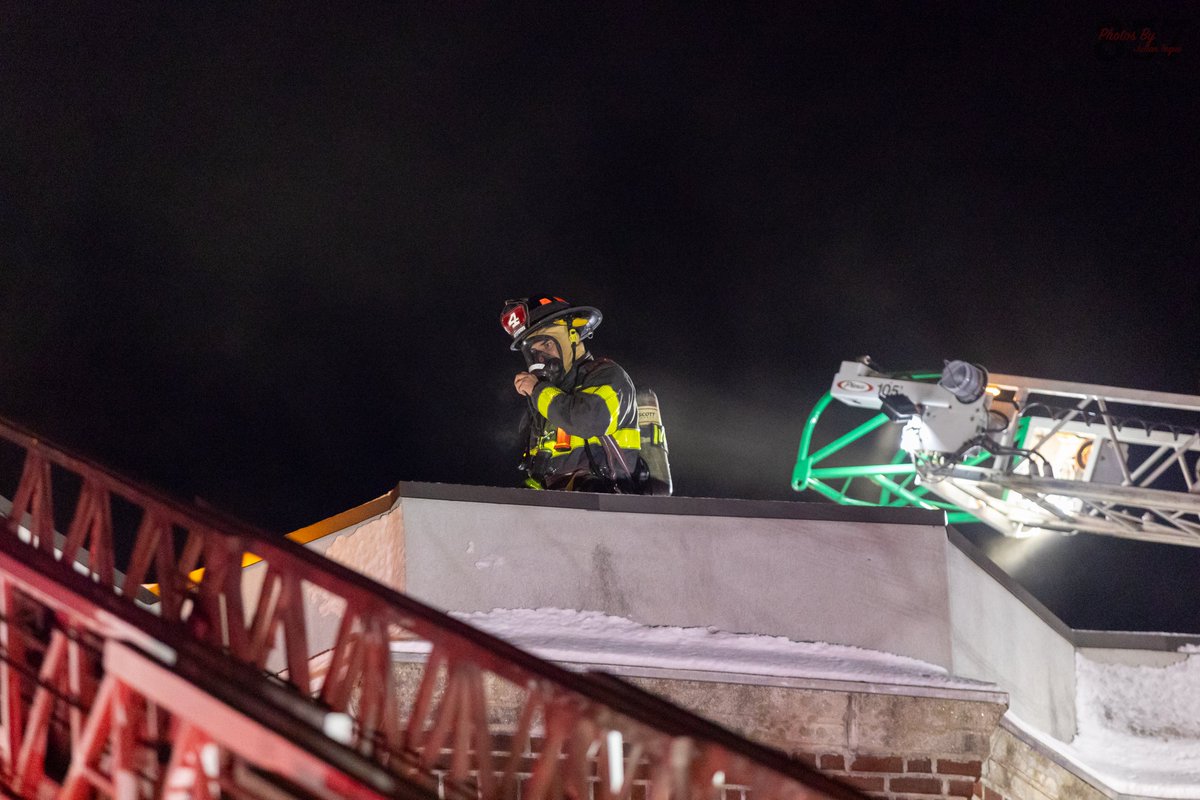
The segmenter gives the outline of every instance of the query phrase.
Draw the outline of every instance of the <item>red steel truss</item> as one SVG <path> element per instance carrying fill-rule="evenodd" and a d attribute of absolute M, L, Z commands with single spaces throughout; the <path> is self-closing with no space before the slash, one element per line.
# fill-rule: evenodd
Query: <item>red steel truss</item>
<path fill-rule="evenodd" d="M 212 511 L 183 504 L 46 443 L 10 423 L 0 421 L 0 446 L 13 449 L 22 467 L 8 508 L 0 501 L 0 629 L 1 791 L 23 798 L 203 798 L 369 797 L 594 800 L 715 800 L 730 794 L 775 800 L 861 796 L 774 750 L 755 744 L 609 676 L 571 674 L 296 545 Z M 432 646 L 418 687 L 405 698 L 393 667 L 389 644 L 399 638 L 427 640 Z M 309 669 L 314 635 L 304 609 L 316 599 L 340 609 L 340 626 L 324 670 Z M 249 582 L 241 564 L 247 555 L 265 561 L 265 580 Z M 149 580 L 158 584 L 157 602 L 141 588 Z M 64 535 L 56 526 L 56 517 L 70 518 Z M 286 667 L 272 676 L 267 664 Z"/>

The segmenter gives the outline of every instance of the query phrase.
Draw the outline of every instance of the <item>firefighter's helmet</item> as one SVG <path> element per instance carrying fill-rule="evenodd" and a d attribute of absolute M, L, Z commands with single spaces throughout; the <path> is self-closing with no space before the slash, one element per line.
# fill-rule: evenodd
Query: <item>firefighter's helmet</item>
<path fill-rule="evenodd" d="M 560 320 L 577 333 L 579 340 L 587 339 L 602 322 L 602 313 L 594 307 L 575 305 L 562 298 L 553 296 L 534 296 L 506 302 L 501 315 L 501 325 L 513 339 L 510 349 L 517 351 L 524 340 L 540 329 Z"/>

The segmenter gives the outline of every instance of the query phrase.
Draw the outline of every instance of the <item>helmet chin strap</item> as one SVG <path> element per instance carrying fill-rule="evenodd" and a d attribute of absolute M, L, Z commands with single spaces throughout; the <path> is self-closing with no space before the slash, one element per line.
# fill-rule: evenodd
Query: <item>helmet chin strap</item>
<path fill-rule="evenodd" d="M 568 334 L 571 345 L 571 354 L 572 356 L 570 365 L 567 367 L 568 371 L 576 366 L 578 361 L 579 351 L 582 346 L 577 332 L 571 327 Z"/>

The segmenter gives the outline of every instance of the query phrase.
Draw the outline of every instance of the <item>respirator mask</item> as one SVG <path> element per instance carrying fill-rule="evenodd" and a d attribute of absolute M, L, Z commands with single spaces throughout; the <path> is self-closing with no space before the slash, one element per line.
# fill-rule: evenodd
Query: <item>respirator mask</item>
<path fill-rule="evenodd" d="M 565 371 L 563 355 L 559 341 L 554 336 L 546 335 L 535 336 L 529 337 L 521 343 L 520 349 L 525 359 L 528 371 L 541 381 L 546 381 L 552 384 L 557 384 L 562 378 Z"/>

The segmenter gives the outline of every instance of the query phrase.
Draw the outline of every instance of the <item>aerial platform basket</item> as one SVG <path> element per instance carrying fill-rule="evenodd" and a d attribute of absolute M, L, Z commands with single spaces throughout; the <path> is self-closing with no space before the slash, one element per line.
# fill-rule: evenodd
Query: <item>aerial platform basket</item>
<path fill-rule="evenodd" d="M 814 491 L 844 505 L 907 506 L 944 509 L 949 523 L 984 522 L 1007 536 L 1026 537 L 1048 532 L 1087 533 L 1200 547 L 1200 397 L 1005 375 L 994 375 L 966 362 L 949 362 L 945 373 L 893 374 L 881 372 L 869 360 L 844 362 L 829 392 L 816 404 L 805 425 L 792 478 L 793 489 Z M 834 400 L 880 413 L 814 450 L 815 431 L 823 414 Z M 852 463 L 855 444 L 882 437 L 896 450 L 888 463 Z"/>

